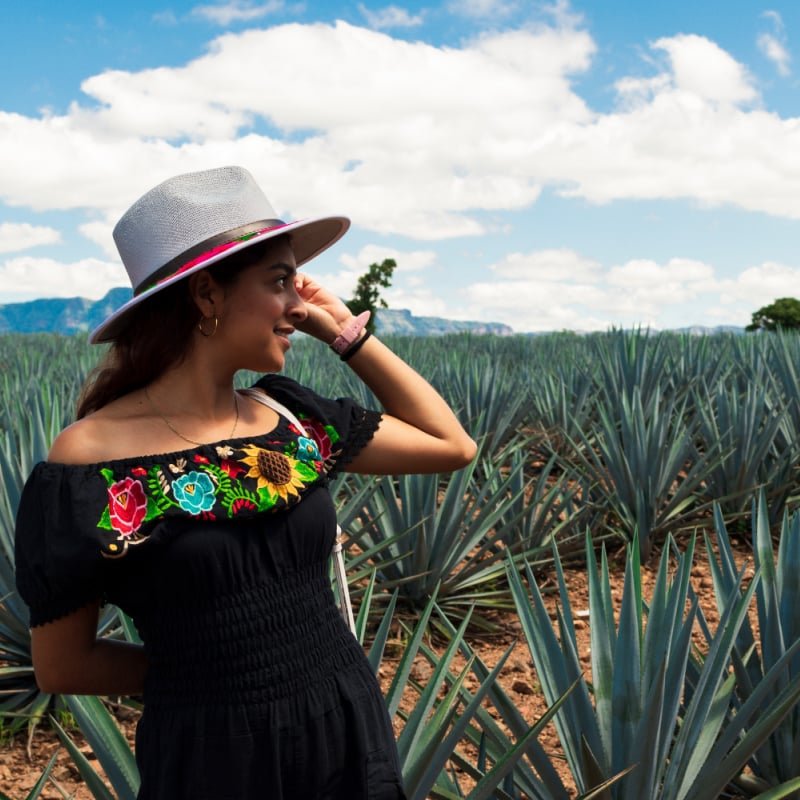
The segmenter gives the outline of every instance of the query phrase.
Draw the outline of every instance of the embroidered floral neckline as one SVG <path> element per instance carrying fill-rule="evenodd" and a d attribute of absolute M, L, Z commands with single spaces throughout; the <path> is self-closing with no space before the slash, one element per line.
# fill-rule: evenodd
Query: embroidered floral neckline
<path fill-rule="evenodd" d="M 331 468 L 341 449 L 336 447 L 340 437 L 335 428 L 312 418 L 300 415 L 303 432 L 286 420 L 288 434 L 278 435 L 281 424 L 267 434 L 165 454 L 108 462 L 97 470 L 107 484 L 108 501 L 96 527 L 115 535 L 102 537 L 102 554 L 112 559 L 127 555 L 130 546 L 142 544 L 148 539 L 152 523 L 166 516 L 187 515 L 204 520 L 231 519 L 244 514 L 277 511 L 298 503 L 304 491 L 321 480 Z"/>

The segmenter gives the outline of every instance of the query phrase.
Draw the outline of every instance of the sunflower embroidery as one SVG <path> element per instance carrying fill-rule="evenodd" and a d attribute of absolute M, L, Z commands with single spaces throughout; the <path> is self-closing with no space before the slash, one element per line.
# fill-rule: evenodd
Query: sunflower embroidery
<path fill-rule="evenodd" d="M 319 477 L 316 472 L 298 460 L 281 452 L 260 448 L 254 445 L 242 448 L 247 456 L 239 461 L 250 468 L 245 477 L 256 479 L 258 492 L 265 489 L 272 505 L 280 498 L 287 504 L 291 498 L 299 497 L 299 490 L 304 488 L 307 483 Z"/>

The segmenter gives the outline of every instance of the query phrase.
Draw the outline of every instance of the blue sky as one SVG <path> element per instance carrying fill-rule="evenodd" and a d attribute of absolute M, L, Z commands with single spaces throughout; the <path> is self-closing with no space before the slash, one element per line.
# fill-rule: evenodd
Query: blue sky
<path fill-rule="evenodd" d="M 399 265 L 387 300 L 418 315 L 505 322 L 518 331 L 746 324 L 754 310 L 778 297 L 800 295 L 800 121 L 796 43 L 800 34 L 800 5 L 792 0 L 691 2 L 460 0 L 426 3 L 297 3 L 285 0 L 55 4 L 3 3 L 4 46 L 0 60 L 5 80 L 0 91 L 0 304 L 47 296 L 99 296 L 127 280 L 110 238 L 115 219 L 144 191 L 172 174 L 237 163 L 250 169 L 284 219 L 339 212 L 352 217 L 354 227 L 343 241 L 306 268 L 345 298 L 369 263 L 393 256 Z"/>

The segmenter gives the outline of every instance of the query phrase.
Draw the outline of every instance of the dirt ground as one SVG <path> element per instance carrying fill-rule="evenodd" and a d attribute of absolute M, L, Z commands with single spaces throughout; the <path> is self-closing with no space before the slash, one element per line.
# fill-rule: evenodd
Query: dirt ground
<path fill-rule="evenodd" d="M 23 800 L 38 778 L 54 751 L 59 751 L 51 781 L 40 796 L 46 800 L 69 798 L 73 800 L 92 800 L 92 794 L 83 784 L 75 766 L 55 735 L 42 724 L 34 736 L 29 760 L 25 736 L 18 736 L 10 742 L 0 741 L 0 790 L 13 800 Z M 500 676 L 500 682 L 504 689 L 515 701 L 527 721 L 532 724 L 546 709 L 516 614 L 507 614 L 498 619 L 503 632 L 489 639 L 482 637 L 469 639 L 472 647 L 490 668 L 494 666 L 512 641 L 517 643 Z M 589 674 L 590 636 L 586 615 L 588 611 L 588 594 L 585 570 L 580 566 L 565 569 L 576 626 L 580 656 Z M 697 550 L 692 575 L 693 583 L 708 622 L 714 627 L 718 618 L 705 552 L 701 544 Z M 621 601 L 623 581 L 622 553 L 613 555 L 612 595 L 616 604 Z M 655 580 L 659 557 L 657 552 L 643 569 L 642 582 L 645 597 L 649 597 Z M 385 688 L 391 680 L 398 658 L 389 650 L 379 676 Z M 136 714 L 126 710 L 119 724 L 132 745 L 136 722 Z M 747 563 L 752 570 L 752 558 L 748 545 L 741 541 L 733 543 L 738 564 Z M 559 745 L 552 725 L 539 740 L 548 751 L 558 753 Z M 77 730 L 71 730 L 73 737 L 95 767 L 98 763 Z M 420 661 L 414 667 L 414 677 L 422 681 L 431 673 L 428 665 Z M 569 773 L 562 767 L 562 775 L 566 783 L 571 784 Z M 555 608 L 555 598 L 547 597 L 551 610 Z"/>

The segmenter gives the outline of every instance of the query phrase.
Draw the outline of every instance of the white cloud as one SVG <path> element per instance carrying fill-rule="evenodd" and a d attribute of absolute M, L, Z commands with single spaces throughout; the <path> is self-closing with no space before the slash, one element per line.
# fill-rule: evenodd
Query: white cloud
<path fill-rule="evenodd" d="M 435 291 L 428 286 L 420 287 L 409 286 L 408 288 L 391 287 L 383 293 L 389 308 L 397 310 L 402 309 L 409 310 L 414 316 L 437 316 L 452 319 L 460 319 L 465 318 L 458 307 L 453 305 L 449 298 L 443 298 L 440 293 Z"/>
<path fill-rule="evenodd" d="M 355 255 L 345 254 L 340 257 L 340 262 L 349 269 L 362 274 L 372 263 L 380 263 L 387 259 L 394 259 L 397 263 L 397 271 L 395 275 L 424 270 L 429 268 L 436 262 L 436 253 L 429 250 L 404 251 L 394 248 L 371 244 L 365 246 Z"/>
<path fill-rule="evenodd" d="M 380 33 L 339 23 L 330 25 L 288 25 L 219 37 L 206 55 L 182 67 L 149 69 L 135 73 L 111 71 L 88 78 L 81 87 L 98 105 L 91 107 L 74 104 L 66 115 L 35 118 L 0 113 L 0 144 L 14 142 L 13 149 L 0 148 L 4 180 L 0 190 L 9 202 L 33 207 L 90 208 L 115 217 L 140 193 L 171 174 L 231 162 L 250 166 L 276 204 L 291 216 L 345 210 L 367 228 L 383 233 L 399 232 L 422 240 L 481 234 L 485 226 L 469 213 L 471 209 L 521 209 L 534 202 L 542 189 L 528 167 L 516 174 L 508 167 L 529 149 L 530 136 L 542 136 L 558 120 L 578 122 L 590 119 L 585 104 L 569 90 L 566 73 L 585 70 L 594 46 L 586 33 L 545 29 L 535 34 L 517 31 L 485 37 L 459 50 L 395 40 Z M 303 133 L 300 137 L 246 133 L 247 124 L 262 117 L 278 131 Z M 258 91 L 240 75 L 262 76 Z M 120 181 L 120 163 L 129 177 Z"/>
<path fill-rule="evenodd" d="M 447 4 L 448 11 L 455 14 L 468 17 L 489 20 L 508 16 L 517 9 L 518 3 L 511 0 L 453 0 Z"/>
<path fill-rule="evenodd" d="M 114 223 L 110 221 L 101 221 L 100 220 L 79 224 L 78 229 L 81 234 L 90 241 L 99 246 L 106 256 L 112 259 L 118 259 L 119 257 L 117 249 L 114 242 L 112 232 Z"/>
<path fill-rule="evenodd" d="M 758 46 L 764 56 L 774 63 L 780 75 L 785 77 L 791 74 L 791 57 L 784 44 L 771 34 L 763 33 L 758 36 L 757 41 Z"/>
<path fill-rule="evenodd" d="M 696 35 L 679 35 L 671 38 L 662 38 L 653 43 L 653 48 L 667 53 L 671 63 L 671 71 L 676 89 L 709 101 L 730 104 L 739 104 L 756 100 L 758 96 L 747 70 L 715 43 L 704 37 Z"/>
<path fill-rule="evenodd" d="M 458 47 L 436 47 L 341 23 L 289 24 L 217 37 L 202 56 L 178 67 L 159 67 L 138 72 L 110 71 L 91 76 L 81 85 L 89 100 L 71 105 L 67 113 L 28 116 L 0 111 L 0 198 L 9 204 L 37 209 L 81 209 L 95 220 L 113 220 L 144 191 L 172 174 L 236 162 L 251 169 L 282 216 L 287 218 L 334 212 L 347 213 L 364 229 L 383 234 L 397 233 L 421 241 L 479 235 L 490 229 L 492 213 L 529 208 L 547 185 L 563 195 L 601 204 L 619 199 L 688 198 L 702 205 L 728 204 L 800 220 L 800 118 L 784 118 L 763 109 L 747 69 L 709 39 L 685 34 L 653 43 L 664 65 L 658 75 L 630 75 L 617 82 L 619 106 L 604 114 L 590 109 L 572 82 L 589 70 L 596 47 L 591 37 L 572 22 L 487 34 Z M 105 236 L 94 221 L 83 231 L 98 243 Z"/>
<path fill-rule="evenodd" d="M 722 304 L 746 303 L 751 312 L 764 305 L 768 304 L 781 297 L 797 296 L 800 283 L 800 268 L 776 262 L 769 261 L 744 269 L 736 278 L 720 282 Z"/>
<path fill-rule="evenodd" d="M 326 289 L 342 299 L 348 299 L 352 296 L 356 286 L 358 278 L 361 273 L 359 270 L 346 269 L 335 272 L 317 272 L 321 265 L 315 261 L 307 265 L 302 267 L 302 271 L 307 273 L 318 283 Z"/>
<path fill-rule="evenodd" d="M 191 14 L 208 20 L 222 26 L 226 26 L 233 22 L 250 21 L 258 19 L 280 11 L 284 8 L 284 0 L 270 0 L 264 3 L 258 4 L 245 0 L 230 0 L 230 2 L 220 4 L 199 6 L 192 9 Z"/>
<path fill-rule="evenodd" d="M 781 15 L 773 10 L 764 11 L 761 16 L 769 20 L 774 31 L 761 33 L 757 38 L 757 45 L 764 56 L 774 64 L 780 75 L 785 77 L 791 74 L 791 57 L 787 48 L 787 43 L 784 25 Z"/>
<path fill-rule="evenodd" d="M 423 14 L 412 14 L 406 9 L 392 5 L 385 7 L 381 9 L 371 10 L 362 4 L 358 5 L 359 10 L 364 17 L 370 28 L 379 30 L 402 27 L 415 27 L 423 24 Z"/>
<path fill-rule="evenodd" d="M 500 276 L 513 279 L 520 278 L 531 280 L 548 281 L 570 280 L 594 283 L 599 277 L 600 263 L 584 258 L 574 251 L 564 248 L 562 249 L 541 250 L 529 253 L 510 253 L 501 262 L 491 265 L 490 269 L 496 272 Z"/>
<path fill-rule="evenodd" d="M 0 262 L 0 293 L 6 302 L 22 301 L 42 296 L 42 287 L 47 286 L 47 297 L 82 297 L 99 300 L 113 287 L 131 285 L 121 265 L 89 258 L 70 263 L 63 263 L 52 259 L 21 256 Z"/>
<path fill-rule="evenodd" d="M 495 281 L 473 283 L 465 292 L 473 310 L 480 313 L 480 319 L 505 322 L 518 331 L 571 329 L 580 330 L 604 329 L 612 325 L 662 327 L 687 302 L 719 291 L 712 266 L 695 260 L 674 258 L 663 264 L 644 259 L 636 259 L 608 268 L 569 249 L 536 251 L 526 254 L 514 253 L 489 268 L 499 276 Z"/>
<path fill-rule="evenodd" d="M 17 252 L 44 245 L 54 244 L 62 241 L 60 232 L 52 228 L 44 226 L 37 226 L 26 223 L 0 223 L 0 253 L 6 253 Z"/>

